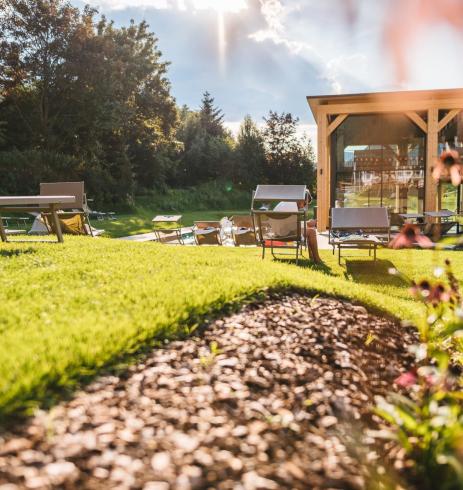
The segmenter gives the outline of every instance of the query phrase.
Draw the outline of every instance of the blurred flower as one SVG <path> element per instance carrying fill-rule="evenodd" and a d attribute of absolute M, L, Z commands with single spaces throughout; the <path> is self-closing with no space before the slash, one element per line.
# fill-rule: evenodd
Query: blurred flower
<path fill-rule="evenodd" d="M 438 283 L 432 284 L 427 280 L 423 280 L 417 283 L 413 283 L 411 290 L 412 294 L 424 300 L 428 303 L 435 305 L 439 304 L 437 303 L 449 302 L 452 296 L 450 292 L 443 283 Z"/>
<path fill-rule="evenodd" d="M 429 248 L 433 246 L 433 242 L 427 237 L 423 235 L 420 231 L 419 227 L 413 224 L 408 223 L 403 226 L 398 234 L 390 241 L 389 246 L 391 248 L 397 249 L 406 248 L 411 248 L 417 245 L 423 248 Z"/>
<path fill-rule="evenodd" d="M 394 380 L 394 383 L 404 388 L 408 388 L 416 384 L 417 380 L 418 380 L 416 372 L 412 370 L 413 371 L 405 372 L 407 373 L 402 373 L 399 377 Z"/>
<path fill-rule="evenodd" d="M 417 373 L 420 377 L 425 383 L 428 388 L 436 386 L 441 382 L 441 375 L 436 367 L 432 366 L 423 366 L 417 369 Z"/>
<path fill-rule="evenodd" d="M 440 156 L 439 160 L 437 161 L 432 174 L 434 179 L 437 181 L 439 180 L 447 182 L 450 181 L 455 186 L 459 186 L 462 180 L 463 168 L 461 163 L 459 154 L 456 150 L 449 149 L 448 144 L 446 149 Z"/>

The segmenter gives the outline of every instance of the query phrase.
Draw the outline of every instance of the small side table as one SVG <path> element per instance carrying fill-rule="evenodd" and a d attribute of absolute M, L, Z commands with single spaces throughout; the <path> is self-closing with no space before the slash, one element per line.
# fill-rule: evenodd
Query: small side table
<path fill-rule="evenodd" d="M 356 235 L 351 235 L 346 237 L 333 240 L 333 247 L 338 247 L 338 262 L 341 266 L 341 249 L 368 249 L 370 257 L 371 256 L 371 252 L 373 249 L 373 259 L 375 263 L 377 259 L 377 247 L 382 244 L 381 240 L 377 237 L 373 235 L 358 236 Z"/>
<path fill-rule="evenodd" d="M 184 242 L 182 233 L 182 229 L 179 225 L 183 215 L 159 215 L 154 217 L 152 221 L 155 225 L 154 232 L 156 238 L 159 243 L 166 243 L 170 244 L 177 243 L 184 245 Z M 170 228 L 165 225 L 174 225 Z"/>

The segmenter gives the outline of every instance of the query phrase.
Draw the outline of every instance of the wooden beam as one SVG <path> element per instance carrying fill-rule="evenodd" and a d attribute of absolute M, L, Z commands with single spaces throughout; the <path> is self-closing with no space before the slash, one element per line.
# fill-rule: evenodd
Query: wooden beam
<path fill-rule="evenodd" d="M 439 132 L 438 127 L 439 123 L 438 118 L 438 108 L 428 109 L 428 124 L 427 147 L 426 169 L 425 188 L 425 211 L 437 211 L 437 205 L 438 185 L 435 181 L 432 175 L 433 169 L 438 156 L 438 136 Z"/>
<path fill-rule="evenodd" d="M 329 140 L 327 135 L 328 125 L 328 117 L 324 114 L 319 114 L 317 119 L 318 131 L 318 148 L 317 171 L 317 227 L 319 231 L 325 231 L 328 226 L 329 218 L 330 198 L 329 194 L 330 182 L 329 161 L 328 148 Z"/>
<path fill-rule="evenodd" d="M 445 100 L 402 101 L 400 102 L 395 101 L 387 102 L 368 102 L 346 103 L 342 103 L 321 105 L 318 110 L 318 114 L 322 112 L 329 115 L 342 114 L 381 113 L 389 113 L 393 112 L 400 113 L 415 111 L 426 111 L 429 109 L 463 109 L 463 98 L 459 99 Z"/>
<path fill-rule="evenodd" d="M 329 125 L 327 129 L 327 135 L 330 136 L 342 123 L 348 116 L 348 114 L 341 114 L 336 117 L 334 121 L 332 121 Z"/>
<path fill-rule="evenodd" d="M 408 118 L 412 120 L 422 131 L 426 133 L 428 132 L 428 128 L 427 124 L 416 112 L 412 111 L 409 111 L 405 113 Z"/>
<path fill-rule="evenodd" d="M 440 131 L 455 117 L 461 112 L 461 109 L 453 109 L 445 116 L 439 121 L 438 126 L 438 131 Z"/>

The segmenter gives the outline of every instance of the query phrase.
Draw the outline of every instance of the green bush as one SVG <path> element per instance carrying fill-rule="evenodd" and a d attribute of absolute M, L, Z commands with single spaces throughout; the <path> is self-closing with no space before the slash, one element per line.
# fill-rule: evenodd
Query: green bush
<path fill-rule="evenodd" d="M 0 183 L 0 193 L 4 195 L 7 194 L 39 194 L 39 186 L 40 182 L 81 180 L 78 169 L 82 165 L 79 160 L 70 156 L 54 152 L 31 150 L 20 151 L 18 150 L 0 152 L 0 172 L 2 176 Z"/>
<path fill-rule="evenodd" d="M 155 192 L 135 198 L 137 206 L 150 208 L 161 209 L 166 211 L 182 211 L 187 209 L 198 211 L 216 209 L 243 209 L 250 208 L 251 200 L 251 192 L 235 189 L 231 183 L 225 182 L 213 182 L 200 185 L 194 188 L 178 189 L 166 189 L 159 192 Z"/>

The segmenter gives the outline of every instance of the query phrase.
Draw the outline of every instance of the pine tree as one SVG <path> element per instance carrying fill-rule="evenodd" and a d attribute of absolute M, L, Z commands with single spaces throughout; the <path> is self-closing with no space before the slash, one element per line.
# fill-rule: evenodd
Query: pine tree
<path fill-rule="evenodd" d="M 226 132 L 223 123 L 224 115 L 220 109 L 214 106 L 214 99 L 207 90 L 203 95 L 202 103 L 200 111 L 200 119 L 201 127 L 205 130 L 208 135 L 215 137 L 220 137 L 224 136 Z"/>

